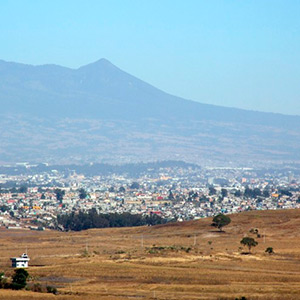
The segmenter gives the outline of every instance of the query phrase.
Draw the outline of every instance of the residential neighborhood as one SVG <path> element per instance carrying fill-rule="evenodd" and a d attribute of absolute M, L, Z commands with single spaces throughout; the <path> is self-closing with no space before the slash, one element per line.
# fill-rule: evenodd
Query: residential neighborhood
<path fill-rule="evenodd" d="M 33 174 L 0 174 L 0 225 L 8 229 L 43 230 L 48 228 L 52 229 L 65 230 L 57 222 L 57 216 L 88 211 L 94 209 L 100 214 L 119 214 L 126 213 L 144 215 L 156 215 L 168 221 L 180 221 L 196 219 L 212 216 L 221 213 L 227 214 L 236 213 L 248 210 L 271 210 L 296 208 L 300 207 L 300 177 L 297 171 L 293 172 L 289 170 L 254 170 L 250 168 L 223 168 L 161 167 L 158 171 L 148 170 L 137 177 L 133 177 L 126 174 L 115 174 L 91 176 L 79 174 L 74 170 L 70 170 L 66 173 L 55 169 L 50 171 Z"/>

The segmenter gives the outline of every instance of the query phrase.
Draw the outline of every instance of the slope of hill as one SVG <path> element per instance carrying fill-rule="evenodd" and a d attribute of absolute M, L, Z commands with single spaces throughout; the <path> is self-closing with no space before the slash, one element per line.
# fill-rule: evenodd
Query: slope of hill
<path fill-rule="evenodd" d="M 299 229 L 300 223 L 299 210 L 283 210 L 279 211 L 258 211 L 246 212 L 231 216 L 232 221 L 222 234 L 210 226 L 211 218 L 202 220 L 149 227 L 129 228 L 97 229 L 79 232 L 61 232 L 49 231 L 39 232 L 1 229 L 0 268 L 8 275 L 13 272 L 9 266 L 9 257 L 21 254 L 19 250 L 28 247 L 28 253 L 31 258 L 29 272 L 37 284 L 57 286 L 60 293 L 58 299 L 170 299 L 235 299 L 243 296 L 247 299 L 300 299 L 300 273 L 299 268 L 300 248 Z M 27 291 L 9 291 L 0 289 L 0 299 L 44 299 L 53 298 L 53 295 L 34 293 Z M 252 254 L 245 255 L 239 241 L 246 235 L 253 237 L 258 241 L 258 246 L 252 249 Z M 261 238 L 249 232 L 253 228 L 258 228 Z M 270 255 L 264 252 L 267 247 L 273 247 L 275 253 Z"/>
<path fill-rule="evenodd" d="M 54 65 L 33 66 L 0 61 L 0 102 L 1 106 L 0 135 L 0 161 L 18 161 L 22 160 L 39 161 L 45 160 L 65 162 L 65 157 L 70 157 L 69 162 L 76 160 L 83 161 L 121 161 L 167 159 L 181 159 L 196 162 L 206 159 L 235 161 L 288 160 L 300 160 L 300 116 L 287 116 L 279 114 L 265 113 L 209 105 L 182 99 L 168 94 L 124 72 L 105 59 L 101 60 L 78 69 L 71 69 Z"/>

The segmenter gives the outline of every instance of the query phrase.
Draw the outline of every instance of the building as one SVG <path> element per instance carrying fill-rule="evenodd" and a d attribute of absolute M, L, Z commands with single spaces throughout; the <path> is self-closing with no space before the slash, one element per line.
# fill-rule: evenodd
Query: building
<path fill-rule="evenodd" d="M 12 267 L 15 268 L 26 268 L 28 267 L 28 263 L 30 259 L 26 253 L 24 253 L 19 257 L 14 257 L 9 259 L 12 261 Z"/>

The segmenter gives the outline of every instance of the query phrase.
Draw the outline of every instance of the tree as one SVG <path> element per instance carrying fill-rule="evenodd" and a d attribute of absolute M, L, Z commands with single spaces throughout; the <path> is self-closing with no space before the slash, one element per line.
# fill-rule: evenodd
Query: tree
<path fill-rule="evenodd" d="M 263 192 L 263 196 L 266 198 L 270 197 L 270 194 L 268 190 L 264 190 Z"/>
<path fill-rule="evenodd" d="M 28 272 L 24 269 L 20 268 L 21 269 L 16 269 L 14 275 L 12 277 L 12 288 L 15 289 L 21 289 L 25 287 L 27 283 L 27 279 L 29 276 Z"/>
<path fill-rule="evenodd" d="M 44 191 L 45 190 L 41 187 L 38 187 L 38 191 L 39 193 L 43 193 Z"/>
<path fill-rule="evenodd" d="M 171 190 L 169 190 L 168 200 L 169 199 L 170 200 L 174 200 L 174 196 Z"/>
<path fill-rule="evenodd" d="M 227 189 L 222 188 L 221 191 L 222 196 L 223 198 L 228 196 L 228 192 Z"/>
<path fill-rule="evenodd" d="M 11 188 L 11 193 L 17 193 L 17 191 L 16 187 L 12 187 L 14 188 Z"/>
<path fill-rule="evenodd" d="M 21 186 L 19 189 L 19 193 L 27 193 L 28 189 L 26 186 Z"/>
<path fill-rule="evenodd" d="M 140 187 L 139 183 L 137 182 L 133 182 L 130 187 L 132 189 L 139 189 Z"/>
<path fill-rule="evenodd" d="M 240 242 L 243 246 L 247 246 L 249 250 L 249 254 L 251 252 L 251 248 L 257 246 L 258 244 L 257 240 L 256 242 L 254 238 L 248 237 L 244 237 Z"/>
<path fill-rule="evenodd" d="M 211 225 L 218 228 L 220 231 L 224 231 L 221 229 L 225 226 L 226 226 L 231 223 L 231 221 L 230 217 L 227 216 L 223 214 L 219 214 L 213 218 L 213 223 Z"/>
<path fill-rule="evenodd" d="M 64 194 L 65 196 L 65 191 L 64 191 L 60 189 L 55 189 L 54 191 L 56 195 L 57 200 L 61 202 L 62 202 L 63 198 Z"/>
<path fill-rule="evenodd" d="M 209 187 L 209 195 L 215 195 L 216 193 L 216 189 L 213 187 Z"/>
<path fill-rule="evenodd" d="M 281 195 L 285 195 L 291 197 L 292 195 L 292 193 L 290 191 L 286 190 L 281 190 L 279 191 Z"/>
<path fill-rule="evenodd" d="M 124 193 L 125 191 L 125 189 L 122 185 L 119 189 L 120 194 L 121 193 Z"/>
<path fill-rule="evenodd" d="M 241 197 L 242 194 L 240 190 L 236 190 L 234 194 L 236 197 Z"/>
<path fill-rule="evenodd" d="M 258 188 L 254 188 L 253 193 L 253 198 L 257 198 L 257 196 L 261 196 L 262 194 L 260 189 Z"/>
<path fill-rule="evenodd" d="M 9 207 L 5 205 L 1 205 L 0 207 L 0 211 L 3 212 L 9 211 Z"/>
<path fill-rule="evenodd" d="M 80 189 L 79 189 L 78 193 L 79 191 L 79 198 L 81 199 L 85 199 L 87 196 L 87 192 L 82 188 Z"/>
<path fill-rule="evenodd" d="M 267 247 L 265 251 L 265 252 L 269 254 L 273 254 L 274 252 L 273 247 Z"/>

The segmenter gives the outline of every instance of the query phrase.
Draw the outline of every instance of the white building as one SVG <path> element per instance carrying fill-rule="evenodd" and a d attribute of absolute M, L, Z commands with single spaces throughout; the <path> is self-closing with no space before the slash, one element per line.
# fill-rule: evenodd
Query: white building
<path fill-rule="evenodd" d="M 12 267 L 15 268 L 26 268 L 28 267 L 28 263 L 30 259 L 26 253 L 24 253 L 19 257 L 14 257 L 9 259 L 12 261 Z"/>

